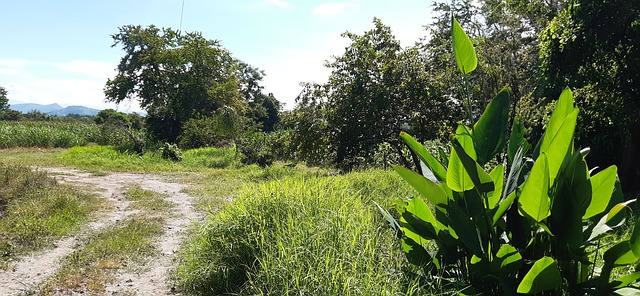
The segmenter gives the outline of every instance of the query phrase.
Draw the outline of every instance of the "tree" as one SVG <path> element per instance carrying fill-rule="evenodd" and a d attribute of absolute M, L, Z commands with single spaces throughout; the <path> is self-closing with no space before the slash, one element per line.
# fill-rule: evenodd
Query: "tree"
<path fill-rule="evenodd" d="M 616 163 L 620 168 L 620 174 L 623 184 L 628 184 L 627 191 L 640 190 L 640 185 L 634 181 L 640 179 L 640 171 L 637 166 L 640 161 L 640 100 L 637 95 L 640 90 L 640 73 L 637 69 L 640 59 L 640 2 L 619 0 L 599 1 L 576 0 L 571 2 L 557 15 L 540 36 L 541 40 L 541 99 L 545 102 L 554 97 L 566 86 L 576 90 L 576 104 L 580 107 L 582 116 L 578 124 L 580 132 L 577 136 L 577 145 L 591 144 L 590 160 L 601 167 Z"/>
<path fill-rule="evenodd" d="M 242 93 L 243 99 L 249 106 L 246 116 L 252 120 L 265 132 L 270 132 L 275 130 L 275 126 L 280 120 L 280 112 L 282 108 L 281 103 L 270 92 L 268 95 L 263 93 L 263 87 L 259 84 L 265 75 L 264 71 L 262 71 L 245 63 L 240 62 L 238 71 L 238 75 L 240 82 L 240 92 Z"/>
<path fill-rule="evenodd" d="M 0 113 L 3 113 L 9 110 L 9 108 L 8 93 L 4 87 L 0 86 Z"/>
<path fill-rule="evenodd" d="M 146 28 L 138 26 L 126 26 L 119 28 L 120 32 L 112 36 L 114 42 L 113 46 L 121 45 L 125 53 L 118 66 L 118 73 L 113 79 L 109 79 L 105 87 L 105 93 L 107 101 L 118 103 L 128 99 L 138 100 L 141 107 L 147 111 L 147 128 L 153 137 L 159 140 L 175 142 L 181 133 L 185 123 L 198 115 L 208 116 L 225 105 L 240 111 L 244 109 L 246 104 L 241 100 L 240 83 L 236 73 L 238 62 L 218 41 L 205 39 L 198 33 L 190 33 L 182 34 L 171 29 L 160 29 L 152 25 Z"/>

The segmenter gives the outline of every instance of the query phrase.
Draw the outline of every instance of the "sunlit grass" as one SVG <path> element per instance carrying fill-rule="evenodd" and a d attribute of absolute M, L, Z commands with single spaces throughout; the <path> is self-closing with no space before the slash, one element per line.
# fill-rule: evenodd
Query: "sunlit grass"
<path fill-rule="evenodd" d="M 34 171 L 27 167 L 7 165 L 0 165 L 0 262 L 6 262 L 24 253 L 50 246 L 53 241 L 76 230 L 81 224 L 87 220 L 90 213 L 101 205 L 100 201 L 95 196 L 83 193 L 69 186 L 59 184 L 44 172 Z"/>
<path fill-rule="evenodd" d="M 369 170 L 365 172 L 331 177 L 304 175 L 294 175 L 248 186 L 241 191 L 234 201 L 212 216 L 199 229 L 196 236 L 182 252 L 181 265 L 177 268 L 176 278 L 182 290 L 187 294 L 202 295 L 225 294 L 260 295 L 403 295 L 420 288 L 417 282 L 404 275 L 413 268 L 407 264 L 398 242 L 386 226 L 385 222 L 371 201 L 375 200 L 389 207 L 394 198 L 404 196 L 410 192 L 405 184 L 389 171 Z"/>

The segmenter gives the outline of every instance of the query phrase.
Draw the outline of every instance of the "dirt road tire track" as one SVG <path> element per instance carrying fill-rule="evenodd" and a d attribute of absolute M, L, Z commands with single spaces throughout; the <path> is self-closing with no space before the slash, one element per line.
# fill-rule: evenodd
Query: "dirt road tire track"
<path fill-rule="evenodd" d="M 13 295 L 32 292 L 42 282 L 55 273 L 60 266 L 60 260 L 73 252 L 86 233 L 96 231 L 123 220 L 140 211 L 129 209 L 130 201 L 126 200 L 124 193 L 127 187 L 133 184 L 139 185 L 142 189 L 154 191 L 166 195 L 166 200 L 175 205 L 171 210 L 171 215 L 167 215 L 164 234 L 156 240 L 157 255 L 145 261 L 145 266 L 134 269 L 140 271 L 133 273 L 120 272 L 116 274 L 117 282 L 107 284 L 107 295 L 174 295 L 168 284 L 169 274 L 175 263 L 175 254 L 184 239 L 185 231 L 190 224 L 201 219 L 202 215 L 195 211 L 193 198 L 182 191 L 187 185 L 176 183 L 163 182 L 161 176 L 146 174 L 110 173 L 104 176 L 95 176 L 88 172 L 63 168 L 38 168 L 48 172 L 62 183 L 78 185 L 85 185 L 100 190 L 97 192 L 113 206 L 109 210 L 96 213 L 94 220 L 83 227 L 83 229 L 72 236 L 63 238 L 54 244 L 54 248 L 26 256 L 16 263 L 14 269 L 6 271 L 0 271 L 0 295 Z"/>

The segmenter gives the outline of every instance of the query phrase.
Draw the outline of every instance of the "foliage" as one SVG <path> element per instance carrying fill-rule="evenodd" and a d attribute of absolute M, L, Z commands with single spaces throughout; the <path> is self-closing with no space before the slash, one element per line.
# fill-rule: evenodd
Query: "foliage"
<path fill-rule="evenodd" d="M 165 142 L 160 149 L 161 157 L 164 159 L 172 160 L 173 161 L 178 162 L 182 161 L 183 157 L 182 156 L 182 152 L 178 146 L 177 145 Z"/>
<path fill-rule="evenodd" d="M 9 104 L 8 93 L 6 89 L 4 87 L 0 86 L 0 114 L 4 114 L 5 112 L 9 111 Z"/>
<path fill-rule="evenodd" d="M 227 107 L 223 107 L 216 111 L 212 116 L 204 117 L 198 117 L 190 119 L 185 125 L 185 129 L 179 138 L 180 147 L 190 149 L 188 148 L 211 147 L 216 146 L 225 141 L 231 142 L 239 135 L 246 126 L 246 119 L 236 112 L 233 108 Z"/>
<path fill-rule="evenodd" d="M 132 144 L 133 151 L 139 154 L 143 154 L 146 142 L 146 138 L 143 129 L 143 121 L 141 117 L 135 113 L 131 114 L 128 114 L 111 109 L 106 109 L 100 111 L 94 118 L 95 123 L 101 127 L 102 136 L 118 137 L 120 134 L 124 134 Z M 107 137 L 103 137 L 98 142 L 98 144 L 106 145 L 114 143 L 114 140 Z M 122 139 L 120 142 L 124 142 Z"/>
<path fill-rule="evenodd" d="M 296 99 L 296 108 L 283 116 L 283 124 L 292 130 L 291 140 L 291 144 L 295 151 L 295 159 L 315 165 L 322 164 L 328 165 L 335 156 L 334 150 L 330 144 L 327 117 L 327 112 L 326 103 L 322 99 L 324 96 L 324 86 L 316 84 L 303 84 L 303 89 L 300 94 Z"/>
<path fill-rule="evenodd" d="M 577 0 L 566 6 L 549 24 L 540 36 L 541 81 L 540 88 L 542 103 L 546 104 L 566 86 L 575 89 L 576 103 L 584 112 L 578 122 L 579 131 L 576 136 L 578 145 L 590 144 L 594 152 L 588 158 L 598 166 L 617 164 L 620 168 L 621 179 L 626 182 L 629 192 L 640 190 L 637 180 L 640 174 L 636 164 L 640 161 L 640 120 L 637 115 L 640 111 L 640 101 L 637 95 L 640 90 L 640 75 L 635 66 L 640 62 L 640 42 L 636 36 L 640 35 L 640 4 L 636 1 L 587 1 Z"/>
<path fill-rule="evenodd" d="M 146 28 L 138 26 L 122 26 L 118 34 L 113 35 L 114 46 L 121 45 L 125 53 L 118 66 L 118 74 L 113 79 L 109 79 L 105 87 L 105 94 L 108 101 L 119 103 L 127 99 L 135 98 L 148 113 L 146 123 L 148 130 L 156 139 L 175 142 L 182 131 L 185 123 L 198 114 L 205 116 L 224 106 L 229 106 L 240 109 L 244 108 L 239 89 L 239 82 L 236 75 L 237 61 L 217 41 L 205 39 L 198 33 L 180 33 L 169 28 L 161 30 L 152 25 Z"/>
<path fill-rule="evenodd" d="M 236 145 L 237 149 L 242 155 L 241 162 L 245 164 L 257 164 L 262 167 L 270 166 L 275 160 L 294 160 L 294 149 L 291 143 L 291 131 L 287 130 L 282 130 L 268 133 L 258 132 L 247 133 L 240 137 Z"/>
<path fill-rule="evenodd" d="M 404 273 L 416 271 L 399 259 L 400 253 L 394 239 L 384 234 L 383 220 L 370 205 L 371 199 L 383 200 L 388 205 L 392 198 L 407 193 L 409 188 L 402 184 L 402 180 L 388 171 L 370 170 L 365 172 L 330 177 L 297 175 L 260 184 L 253 184 L 241 191 L 234 201 L 212 216 L 199 226 L 196 237 L 181 252 L 181 259 L 176 274 L 178 286 L 185 294 L 206 295 L 238 294 L 243 295 L 390 295 L 429 294 L 429 290 L 421 287 Z"/>
<path fill-rule="evenodd" d="M 433 139 L 442 136 L 443 127 L 436 124 L 441 122 L 452 124 L 459 114 L 456 104 L 440 93 L 432 90 L 439 83 L 430 73 L 429 63 L 415 46 L 403 49 L 388 27 L 378 19 L 373 19 L 374 28 L 361 35 L 347 32 L 342 35 L 351 42 L 342 55 L 335 57 L 325 65 L 332 71 L 328 81 L 324 84 L 304 84 L 305 88 L 297 100 L 298 106 L 291 114 L 298 120 L 293 128 L 295 132 L 294 141 L 300 149 L 302 158 L 318 163 L 334 163 L 347 170 L 358 164 L 372 161 L 375 149 L 382 143 L 387 143 L 396 151 L 396 155 L 406 164 L 411 164 L 404 156 L 402 143 L 394 136 L 401 130 L 416 132 L 421 140 Z"/>
<path fill-rule="evenodd" d="M 263 168 L 271 165 L 275 159 L 275 157 L 270 148 L 271 144 L 266 135 L 261 132 L 253 132 L 245 135 L 241 137 L 236 145 L 237 149 L 242 155 L 241 162 L 245 164 L 257 164 Z"/>
<path fill-rule="evenodd" d="M 263 88 L 259 83 L 265 75 L 264 72 L 245 63 L 239 62 L 238 76 L 240 81 L 240 92 L 242 93 L 243 99 L 248 105 L 249 109 L 246 116 L 256 124 L 265 132 L 270 132 L 275 130 L 275 126 L 279 123 L 280 119 L 281 104 L 270 92 L 267 96 L 262 92 Z"/>
<path fill-rule="evenodd" d="M 464 293 L 509 294 L 521 293 L 534 294 L 549 291 L 563 291 L 571 295 L 597 294 L 608 295 L 619 289 L 637 289 L 630 285 L 640 280 L 640 272 L 617 278 L 611 278 L 613 268 L 630 266 L 638 260 L 640 253 L 632 251 L 640 247 L 635 229 L 630 237 L 610 246 L 600 245 L 601 240 L 624 223 L 623 209 L 634 200 L 624 202 L 616 182 L 616 166 L 611 166 L 595 174 L 588 167 L 585 160 L 588 149 L 577 151 L 572 142 L 579 110 L 574 106 L 571 90 L 565 90 L 556 104 L 543 137 L 533 151 L 531 160 L 523 158 L 529 148 L 521 128 L 512 128 L 511 136 L 507 134 L 509 94 L 503 89 L 490 103 L 473 126 L 459 125 L 451 145 L 451 151 L 447 159 L 436 159 L 417 141 L 404 132 L 401 137 L 418 156 L 425 167 L 422 175 L 397 165 L 393 169 L 420 193 L 409 200 L 399 200 L 397 207 L 400 217 L 398 222 L 381 208 L 390 223 L 402 238 L 402 248 L 410 262 L 423 267 L 427 276 L 446 285 L 448 280 L 462 288 Z M 457 66 L 464 75 L 470 68 L 464 65 L 474 58 L 470 50 L 459 48 L 470 45 L 464 40 L 453 43 Z M 486 164 L 507 147 L 507 137 L 512 142 L 508 146 L 508 166 L 496 164 L 489 172 L 485 171 Z M 469 39 L 463 31 L 457 37 L 454 29 L 454 38 Z M 597 260 L 601 255 L 604 262 L 602 266 Z M 516 119 L 514 126 L 521 125 Z"/>

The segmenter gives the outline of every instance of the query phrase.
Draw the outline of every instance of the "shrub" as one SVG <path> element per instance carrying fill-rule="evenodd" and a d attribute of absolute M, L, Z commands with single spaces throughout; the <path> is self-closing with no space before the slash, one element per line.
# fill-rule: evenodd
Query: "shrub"
<path fill-rule="evenodd" d="M 182 161 L 182 151 L 177 146 L 177 145 L 169 143 L 164 143 L 162 147 L 160 149 L 161 153 L 161 157 L 164 159 L 168 159 L 177 162 Z"/>
<path fill-rule="evenodd" d="M 183 249 L 180 264 L 177 269 L 178 286 L 186 293 L 198 295 L 410 295 L 413 288 L 416 294 L 429 294 L 415 287 L 419 285 L 404 275 L 415 270 L 403 260 L 399 260 L 401 253 L 394 238 L 385 235 L 384 222 L 370 202 L 372 198 L 384 200 L 387 205 L 392 199 L 408 192 L 408 187 L 397 177 L 387 171 L 369 171 L 338 176 L 326 177 L 295 176 L 251 186 L 243 190 L 233 202 L 201 225 L 197 237 Z"/>

